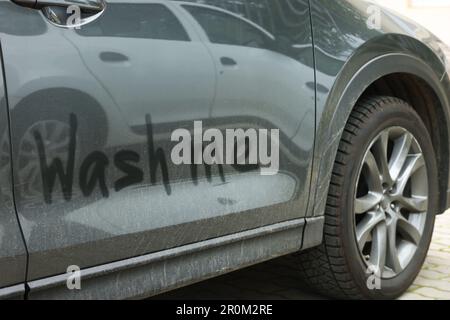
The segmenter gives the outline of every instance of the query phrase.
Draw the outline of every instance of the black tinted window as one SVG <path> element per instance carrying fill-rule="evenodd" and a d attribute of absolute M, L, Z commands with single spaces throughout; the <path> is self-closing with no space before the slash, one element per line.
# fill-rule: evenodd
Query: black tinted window
<path fill-rule="evenodd" d="M 249 22 L 245 20 L 227 13 L 204 7 L 188 5 L 182 5 L 198 22 L 204 30 L 212 43 L 232 45 L 262 48 L 269 48 L 271 40 L 270 37 Z"/>
<path fill-rule="evenodd" d="M 77 33 L 83 36 L 112 37 L 122 37 L 169 40 L 184 41 L 189 41 L 189 37 L 181 24 L 174 14 L 166 7 L 161 4 L 109 4 L 107 9 L 102 17 L 92 23 L 82 27 Z"/>

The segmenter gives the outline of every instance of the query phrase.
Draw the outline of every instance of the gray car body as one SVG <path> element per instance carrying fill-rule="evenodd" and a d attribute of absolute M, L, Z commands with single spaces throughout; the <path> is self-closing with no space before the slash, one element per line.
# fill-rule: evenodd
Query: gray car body
<path fill-rule="evenodd" d="M 322 240 L 326 197 L 339 140 L 351 111 L 357 100 L 383 78 L 395 83 L 394 77 L 404 77 L 422 89 L 423 102 L 419 105 L 430 129 L 438 156 L 440 180 L 440 212 L 448 207 L 449 172 L 450 88 L 445 47 L 439 40 L 418 25 L 383 9 L 379 29 L 368 28 L 371 5 L 364 1 L 280 1 L 281 5 L 259 1 L 272 25 L 246 11 L 247 15 L 223 1 L 206 1 L 209 6 L 165 0 L 108 1 L 104 15 L 79 30 L 61 28 L 50 23 L 39 11 L 22 8 L 7 0 L 0 0 L 0 36 L 3 76 L 0 80 L 0 127 L 2 134 L 0 232 L 0 298 L 135 298 L 153 295 L 269 259 L 319 245 Z M 255 168 L 215 167 L 179 167 L 155 159 L 159 147 L 169 158 L 171 145 L 169 141 L 170 132 L 180 127 L 191 128 L 194 120 L 203 120 L 208 127 L 227 128 L 279 128 L 281 133 L 280 172 L 273 177 L 262 177 Z M 225 17 L 249 28 L 262 47 L 214 43 L 195 16 L 189 13 L 189 5 Z M 166 19 L 174 19 L 172 33 L 143 35 L 123 29 L 127 18 L 149 22 L 142 13 L 153 4 Z M 73 150 L 73 177 L 67 174 L 64 188 L 57 179 L 53 190 L 44 184 L 45 176 L 26 170 L 41 169 L 59 157 L 65 171 L 70 164 L 70 150 Z M 52 124 L 67 123 L 63 152 L 45 140 Z M 82 290 L 68 290 L 66 269 L 73 264 L 81 268 Z M 116 183 L 128 172 L 130 163 L 141 168 L 142 174 L 134 172 L 134 182 L 122 190 Z M 95 173 L 104 174 L 104 187 L 97 178 L 92 189 L 88 188 L 89 169 L 97 165 Z M 115 21 L 107 31 L 101 29 L 101 21 Z M 37 148 L 39 136 L 46 155 L 40 157 Z M 167 165 L 168 179 L 161 176 L 163 163 Z M 159 165 L 152 180 L 151 164 Z M 75 137 L 71 146 L 69 136 L 71 127 Z M 231 66 L 224 63 L 222 57 L 231 58 Z M 34 141 L 35 145 L 27 148 L 26 141 Z"/>

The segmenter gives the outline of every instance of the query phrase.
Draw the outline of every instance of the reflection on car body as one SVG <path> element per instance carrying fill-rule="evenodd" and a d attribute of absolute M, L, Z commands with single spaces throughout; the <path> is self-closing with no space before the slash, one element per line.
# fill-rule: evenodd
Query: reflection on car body
<path fill-rule="evenodd" d="M 436 94 L 425 94 L 418 109 L 424 118 L 434 116 L 442 122 L 433 127 L 425 120 L 439 155 L 439 209 L 446 209 L 448 182 L 448 149 L 442 141 L 447 141 L 446 106 L 429 113 L 427 107 L 439 101 L 447 101 L 445 69 L 433 47 L 437 40 L 431 35 L 426 39 L 415 39 L 401 19 L 387 15 L 380 30 L 367 30 L 367 4 L 360 1 L 256 0 L 107 0 L 103 13 L 77 29 L 62 27 L 50 22 L 41 11 L 17 6 L 18 0 L 0 0 L 0 34 L 3 77 L 0 82 L 1 186 L 3 201 L 0 207 L 0 275 L 5 269 L 6 279 L 0 277 L 0 288 L 8 288 L 8 295 L 23 295 L 27 284 L 27 297 L 104 297 L 122 298 L 151 295 L 195 281 L 277 256 L 315 247 L 323 243 L 325 216 L 330 214 L 328 192 L 331 179 L 338 175 L 333 170 L 340 140 L 354 106 L 364 94 L 394 94 L 399 86 L 392 85 L 409 70 L 417 72 L 404 83 L 423 86 L 424 91 L 439 87 Z M 169 158 L 174 145 L 170 135 L 177 129 L 192 131 L 194 121 L 202 121 L 204 129 L 279 130 L 280 163 L 278 174 L 271 176 L 260 175 L 261 165 L 175 165 Z M 83 290 L 69 292 L 61 285 L 67 266 L 76 265 L 90 276 Z M 95 275 L 99 274 L 104 282 L 97 286 Z M 405 96 L 419 90 L 399 90 Z"/>

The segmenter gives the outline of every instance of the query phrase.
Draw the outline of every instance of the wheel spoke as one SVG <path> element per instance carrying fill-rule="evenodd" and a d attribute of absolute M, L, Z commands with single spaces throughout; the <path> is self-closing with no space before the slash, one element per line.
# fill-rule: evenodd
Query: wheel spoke
<path fill-rule="evenodd" d="M 408 197 L 401 196 L 398 200 L 399 204 L 405 209 L 411 212 L 416 213 L 421 213 L 426 211 L 428 206 L 428 198 L 426 197 L 421 197 L 417 196 L 413 197 Z"/>
<path fill-rule="evenodd" d="M 373 146 L 373 153 L 379 167 L 382 178 L 382 182 L 391 185 L 394 183 L 390 174 L 388 160 L 388 150 L 389 134 L 389 130 L 387 130 L 382 132 L 380 136 Z"/>
<path fill-rule="evenodd" d="M 405 218 L 403 216 L 399 215 L 397 226 L 399 233 L 406 239 L 413 243 L 417 246 L 419 244 L 421 237 L 421 235 L 418 229 L 413 225 Z"/>
<path fill-rule="evenodd" d="M 380 194 L 377 194 L 370 192 L 368 194 L 360 198 L 357 198 L 355 202 L 355 213 L 358 214 L 366 213 L 372 209 L 377 205 L 378 205 L 382 197 Z"/>
<path fill-rule="evenodd" d="M 406 132 L 395 142 L 394 148 L 389 166 L 390 175 L 393 181 L 397 180 L 402 170 L 409 153 L 411 146 L 413 137 L 410 133 Z"/>
<path fill-rule="evenodd" d="M 387 228 L 386 223 L 383 222 L 378 225 L 373 233 L 372 248 L 370 260 L 371 262 L 377 269 L 376 269 L 381 276 L 386 263 L 387 245 Z"/>
<path fill-rule="evenodd" d="M 397 181 L 397 193 L 399 194 L 403 194 L 405 188 L 407 183 L 412 176 L 421 168 L 425 166 L 425 162 L 424 158 L 422 154 L 416 154 L 412 155 L 409 155 L 406 160 L 402 171 Z"/>
<path fill-rule="evenodd" d="M 396 219 L 392 219 L 387 225 L 387 240 L 388 238 L 387 245 L 387 263 L 392 269 L 397 274 L 401 272 L 403 268 L 402 267 L 399 260 L 397 246 L 396 242 L 397 232 L 397 223 Z"/>
<path fill-rule="evenodd" d="M 369 237 L 370 236 L 372 231 L 380 222 L 384 221 L 384 215 L 376 212 L 369 212 L 363 219 L 356 227 L 356 235 L 360 250 L 362 250 L 367 242 Z"/>
<path fill-rule="evenodd" d="M 383 191 L 381 179 L 381 176 L 377 163 L 373 154 L 371 151 L 368 151 L 364 161 L 365 165 L 363 168 L 365 178 L 368 180 L 366 181 L 370 191 L 381 194 Z"/>

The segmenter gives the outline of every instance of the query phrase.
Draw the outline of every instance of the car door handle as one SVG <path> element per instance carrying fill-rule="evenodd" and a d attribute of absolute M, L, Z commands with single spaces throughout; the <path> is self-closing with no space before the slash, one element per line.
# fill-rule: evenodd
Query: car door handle
<path fill-rule="evenodd" d="M 220 60 L 222 65 L 225 66 L 236 66 L 237 64 L 237 63 L 234 59 L 227 57 L 222 57 Z"/>
<path fill-rule="evenodd" d="M 114 52 L 101 52 L 99 56 L 99 57 L 102 62 L 109 63 L 120 63 L 129 61 L 129 58 L 126 56 L 120 53 Z"/>
<path fill-rule="evenodd" d="M 15 3 L 20 6 L 31 8 L 39 10 L 43 9 L 47 7 L 57 7 L 68 8 L 71 6 L 75 6 L 79 8 L 81 12 L 94 14 L 100 12 L 104 10 L 106 6 L 105 2 L 102 0 L 11 0 Z"/>
<path fill-rule="evenodd" d="M 102 15 L 103 12 L 106 8 L 106 2 L 103 0 L 12 0 L 15 4 L 25 7 L 38 10 L 42 10 L 42 12 L 49 22 L 58 27 L 67 28 L 77 28 L 93 21 Z"/>

